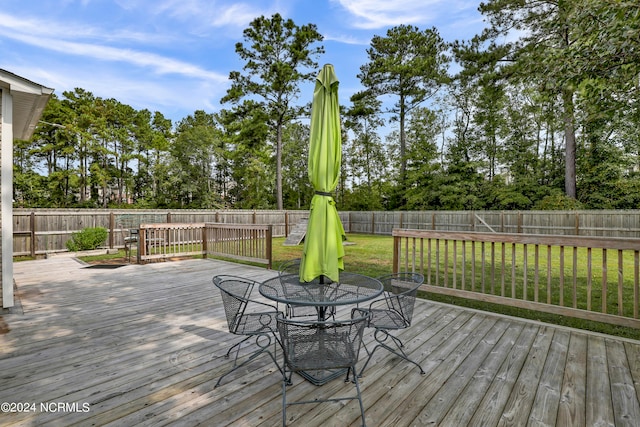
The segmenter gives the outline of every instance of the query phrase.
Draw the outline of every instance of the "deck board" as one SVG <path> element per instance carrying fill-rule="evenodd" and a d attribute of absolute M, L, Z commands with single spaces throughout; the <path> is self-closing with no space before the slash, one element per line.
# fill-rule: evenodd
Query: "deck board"
<path fill-rule="evenodd" d="M 0 413 L 0 425 L 103 426 L 222 425 L 241 426 L 276 426 L 281 424 L 281 381 L 279 372 L 267 356 L 260 357 L 227 378 L 220 387 L 213 389 L 218 377 L 232 365 L 223 354 L 238 338 L 228 333 L 220 298 L 210 282 L 214 274 L 237 274 L 260 281 L 276 273 L 267 269 L 214 260 L 192 260 L 127 266 L 116 269 L 89 269 L 72 257 L 55 257 L 45 260 L 21 262 L 14 265 L 18 307 L 0 315 L 4 333 L 0 333 L 0 402 L 36 402 L 36 412 Z M 420 363 L 426 374 L 421 376 L 417 368 L 381 350 L 376 351 L 360 382 L 369 426 L 391 426 L 530 425 L 534 426 L 635 425 L 640 417 L 640 342 L 563 328 L 421 300 L 417 303 L 413 326 L 400 334 L 411 357 Z M 291 406 L 288 410 L 289 425 L 320 426 L 359 426 L 360 418 L 357 402 Z M 288 389 L 288 397 L 293 400 L 353 393 L 353 386 L 339 378 L 319 388 L 297 377 Z M 89 404 L 89 411 L 40 411 L 40 403 Z M 372 334 L 368 330 L 364 342 L 373 349 Z"/>

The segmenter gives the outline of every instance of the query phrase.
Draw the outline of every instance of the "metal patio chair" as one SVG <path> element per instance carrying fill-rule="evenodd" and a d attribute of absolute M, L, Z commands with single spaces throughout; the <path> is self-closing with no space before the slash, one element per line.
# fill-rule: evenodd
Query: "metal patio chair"
<path fill-rule="evenodd" d="M 312 306 L 306 306 L 290 304 L 287 304 L 286 309 L 286 317 L 290 318 L 299 317 L 305 317 L 309 316 L 314 317 L 318 317 L 318 311 L 316 307 Z M 301 259 L 300 258 L 283 262 L 278 268 L 279 275 L 284 275 L 293 274 L 299 277 Z M 335 313 L 336 309 L 334 306 L 326 307 L 325 317 L 335 318 Z"/>
<path fill-rule="evenodd" d="M 125 256 L 130 264 L 131 258 L 132 250 L 135 245 L 137 251 L 138 250 L 139 230 L 139 224 L 135 216 L 131 214 L 122 214 L 116 216 L 116 227 L 121 230 L 122 238 L 124 244 Z"/>
<path fill-rule="evenodd" d="M 366 327 L 375 328 L 374 338 L 377 343 L 371 352 L 365 347 L 368 357 L 359 374 L 361 376 L 377 348 L 383 348 L 418 367 L 421 374 L 425 373 L 421 366 L 416 362 L 408 357 L 403 348 L 404 344 L 400 339 L 390 333 L 391 331 L 405 329 L 411 326 L 418 287 L 424 282 L 424 275 L 417 273 L 394 273 L 377 278 L 382 282 L 385 289 L 384 298 L 372 302 L 368 309 L 357 309 L 363 312 L 369 313 L 371 317 Z M 395 347 L 387 343 L 387 339 L 391 340 Z"/>
<path fill-rule="evenodd" d="M 280 341 L 284 351 L 284 367 L 282 391 L 283 398 L 282 423 L 286 427 L 286 408 L 290 405 L 306 404 L 347 400 L 358 400 L 360 406 L 362 425 L 365 426 L 365 415 L 356 368 L 364 328 L 369 319 L 369 313 L 352 311 L 352 318 L 344 321 L 306 321 L 295 319 L 287 319 L 281 313 L 277 318 L 277 323 Z M 287 402 L 287 386 L 291 384 L 291 377 L 294 372 L 301 373 L 305 371 L 328 370 L 345 369 L 346 375 L 345 382 L 349 382 L 351 373 L 356 390 L 356 395 L 324 399 L 304 400 L 291 402 Z"/>
<path fill-rule="evenodd" d="M 230 347 L 225 356 L 229 357 L 232 351 L 236 349 L 233 367 L 219 378 L 214 388 L 219 386 L 223 378 L 251 361 L 263 353 L 268 354 L 282 374 L 283 371 L 276 359 L 276 318 L 279 312 L 275 306 L 250 299 L 251 293 L 256 283 L 252 280 L 230 275 L 219 275 L 213 277 L 213 283 L 220 291 L 230 333 L 245 336 L 244 339 Z M 245 360 L 241 363 L 237 363 L 242 344 L 254 337 L 258 348 Z M 274 353 L 268 349 L 274 342 Z"/>

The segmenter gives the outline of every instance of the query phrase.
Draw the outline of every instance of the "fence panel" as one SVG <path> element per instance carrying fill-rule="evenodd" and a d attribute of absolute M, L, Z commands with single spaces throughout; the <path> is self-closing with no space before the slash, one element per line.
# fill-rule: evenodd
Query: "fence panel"
<path fill-rule="evenodd" d="M 390 235 L 394 228 L 405 228 L 447 231 L 466 231 L 577 236 L 602 236 L 640 238 L 640 210 L 610 211 L 376 211 L 371 212 L 341 211 L 339 215 L 347 233 L 358 233 Z M 307 210 L 292 211 L 260 210 L 149 210 L 15 209 L 14 214 L 14 255 L 40 255 L 50 252 L 66 251 L 66 242 L 73 233 L 88 227 L 102 226 L 109 230 L 108 247 L 124 247 L 122 228 L 116 226 L 114 219 L 119 215 L 157 215 L 163 217 L 163 222 L 176 223 L 211 223 L 272 225 L 274 236 L 288 236 L 294 226 L 309 216 Z"/>

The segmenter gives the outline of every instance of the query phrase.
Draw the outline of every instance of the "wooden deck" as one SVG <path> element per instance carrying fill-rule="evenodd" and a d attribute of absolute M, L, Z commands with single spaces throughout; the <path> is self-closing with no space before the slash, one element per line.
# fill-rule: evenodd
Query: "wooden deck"
<path fill-rule="evenodd" d="M 16 263 L 14 267 L 19 306 L 0 317 L 0 402 L 12 402 L 25 412 L 0 413 L 0 425 L 49 426 L 129 426 L 192 425 L 277 426 L 281 421 L 281 378 L 268 357 L 261 357 L 214 389 L 213 384 L 232 362 L 222 357 L 229 345 L 238 339 L 228 333 L 218 292 L 211 288 L 213 274 L 238 274 L 262 281 L 275 272 L 221 261 L 194 260 L 127 266 L 115 269 L 88 268 L 73 258 L 55 257 L 47 260 Z M 367 426 L 492 426 L 496 425 L 575 426 L 640 426 L 640 342 L 603 336 L 419 300 L 414 325 L 402 334 L 412 356 L 420 361 L 427 375 L 420 375 L 416 368 L 380 350 L 361 379 Z M 288 409 L 291 426 L 360 426 L 357 402 L 293 406 Z M 289 395 L 295 399 L 316 394 L 351 392 L 352 386 L 338 379 L 318 388 L 296 376 Z"/>

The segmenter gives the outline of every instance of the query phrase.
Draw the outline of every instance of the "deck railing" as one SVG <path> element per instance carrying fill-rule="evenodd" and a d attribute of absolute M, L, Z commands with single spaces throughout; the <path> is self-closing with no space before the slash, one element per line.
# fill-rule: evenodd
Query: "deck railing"
<path fill-rule="evenodd" d="M 228 224 L 221 224 L 205 223 L 206 238 L 205 241 L 207 254 L 215 256 L 229 257 L 234 259 L 267 264 L 268 268 L 272 267 L 272 225 L 254 225 L 246 224 L 242 225 Z"/>
<path fill-rule="evenodd" d="M 141 224 L 139 236 L 139 260 L 143 262 L 151 260 L 198 255 L 205 257 L 209 255 L 266 264 L 270 269 L 272 265 L 272 252 L 271 248 L 272 234 L 272 227 L 268 225 L 198 223 L 180 224 L 176 223 L 165 223 L 161 224 Z"/>
<path fill-rule="evenodd" d="M 640 239 L 486 233 L 393 229 L 394 252 L 393 271 L 417 271 L 425 275 L 424 291 L 432 292 L 585 319 L 639 328 L 640 270 Z"/>

